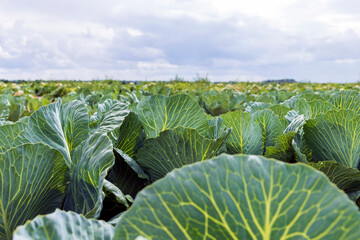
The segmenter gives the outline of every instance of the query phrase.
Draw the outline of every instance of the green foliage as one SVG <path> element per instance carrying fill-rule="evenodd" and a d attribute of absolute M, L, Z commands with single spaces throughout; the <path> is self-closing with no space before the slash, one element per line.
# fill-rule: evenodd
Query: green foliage
<path fill-rule="evenodd" d="M 339 109 L 349 109 L 354 111 L 359 114 L 360 114 L 360 106 L 359 104 L 360 100 L 360 96 L 359 92 L 353 91 L 341 91 L 335 93 L 330 97 L 329 102 L 335 107 Z"/>
<path fill-rule="evenodd" d="M 317 169 L 325 173 L 333 183 L 335 183 L 338 187 L 346 192 L 351 192 L 360 191 L 360 172 L 358 169 L 354 168 L 349 168 L 339 163 L 330 161 L 320 161 L 322 162 L 314 163 L 309 163 L 309 165 L 316 169 Z"/>
<path fill-rule="evenodd" d="M 33 143 L 41 142 L 57 149 L 62 152 L 69 167 L 71 163 L 71 155 L 73 150 L 80 145 L 81 142 L 88 138 L 89 130 L 89 119 L 86 107 L 81 102 L 77 101 L 70 102 L 63 105 L 60 100 L 58 102 L 41 107 L 40 109 L 30 116 L 25 133 L 28 140 Z"/>
<path fill-rule="evenodd" d="M 207 113 L 213 116 L 216 116 L 227 113 L 227 112 L 242 109 L 242 105 L 247 99 L 246 95 L 242 93 L 233 91 L 233 90 L 226 89 L 220 92 L 214 90 L 212 91 L 202 93 L 199 97 L 199 105 L 203 107 Z"/>
<path fill-rule="evenodd" d="M 296 133 L 294 132 L 288 132 L 281 135 L 277 138 L 275 146 L 269 146 L 266 148 L 265 157 L 278 159 L 278 160 L 286 162 L 295 162 L 295 152 L 292 146 L 292 142 Z"/>
<path fill-rule="evenodd" d="M 115 158 L 115 163 L 113 168 L 109 172 L 107 177 L 109 181 L 110 181 L 124 193 L 124 194 L 129 195 L 135 198 L 136 194 L 143 188 L 148 181 L 148 176 L 135 160 L 129 156 L 119 149 L 115 148 L 114 150 Z"/>
<path fill-rule="evenodd" d="M 90 128 L 94 131 L 103 133 L 110 132 L 114 130 L 120 126 L 125 118 L 129 113 L 127 104 L 121 103 L 117 100 L 107 99 L 102 103 L 98 105 L 98 110 L 91 118 Z"/>
<path fill-rule="evenodd" d="M 72 212 L 64 212 L 57 209 L 54 213 L 43 216 L 40 216 L 22 226 L 17 229 L 14 235 L 14 240 L 52 240 L 75 239 L 109 240 L 113 239 L 114 229 L 111 225 L 103 221 L 91 220 Z"/>
<path fill-rule="evenodd" d="M 114 147 L 122 151 L 126 154 L 131 157 L 134 157 L 137 152 L 142 146 L 146 136 L 145 137 L 145 132 L 143 127 L 138 117 L 135 113 L 131 112 L 128 115 L 125 119 L 123 123 L 120 127 L 118 131 L 114 132 L 117 137 L 116 144 L 115 142 Z"/>
<path fill-rule="evenodd" d="M 226 239 L 286 239 L 359 239 L 356 225 L 360 217 L 357 209 L 350 199 L 360 207 L 359 171 L 360 149 L 360 84 L 316 84 L 269 82 L 255 83 L 251 82 L 213 83 L 200 77 L 199 81 L 187 82 L 180 80 L 168 82 L 121 82 L 114 80 L 85 82 L 65 81 L 58 82 L 0 83 L 0 210 L 0 239 L 11 239 L 15 229 L 14 239 L 115 239 L 136 238 L 142 235 L 151 239 L 197 239 L 203 238 Z M 237 154 L 252 154 L 261 156 L 238 156 L 222 155 L 216 158 L 220 153 Z M 119 221 L 115 237 L 113 227 Z"/>
<path fill-rule="evenodd" d="M 360 234 L 357 230 L 357 223 L 360 219 L 360 214 L 353 203 L 321 173 L 301 164 L 291 165 L 257 156 L 235 156 L 223 155 L 214 159 L 190 165 L 174 171 L 161 180 L 155 183 L 141 192 L 136 199 L 133 206 L 122 216 L 117 224 L 115 232 L 115 238 L 128 239 L 135 239 L 140 236 L 147 239 L 292 239 L 296 238 L 313 239 L 358 239 Z"/>
<path fill-rule="evenodd" d="M 26 123 L 19 121 L 19 122 L 8 124 L 1 126 L 0 127 L 0 152 L 5 152 L 10 149 L 19 145 L 30 142 L 27 139 L 24 134 L 26 127 Z"/>
<path fill-rule="evenodd" d="M 64 209 L 84 214 L 86 216 L 92 218 L 97 218 L 100 214 L 103 197 L 102 189 L 107 173 L 114 163 L 114 158 L 113 149 L 109 138 L 105 134 L 95 133 L 86 140 L 81 143 L 74 151 L 72 155 L 72 159 L 70 167 L 70 184 L 64 204 Z"/>
<path fill-rule="evenodd" d="M 264 154 L 267 147 L 275 145 L 276 141 L 277 138 L 281 135 L 285 128 L 278 118 L 271 110 L 267 109 L 266 110 L 262 110 L 254 112 L 253 115 L 254 121 L 259 125 L 262 130 L 262 140 L 263 154 Z"/>
<path fill-rule="evenodd" d="M 259 124 L 254 121 L 251 114 L 246 112 L 237 111 L 235 112 L 230 112 L 224 115 L 221 115 L 225 125 L 230 128 L 232 128 L 232 132 L 229 137 L 227 144 L 228 153 L 235 154 L 239 153 L 250 154 L 263 154 L 263 131 Z"/>
<path fill-rule="evenodd" d="M 204 135 L 207 133 L 209 126 L 206 115 L 197 103 L 190 97 L 183 94 L 181 94 L 166 98 L 164 95 L 157 95 L 145 98 L 137 105 L 136 113 L 138 116 L 143 126 L 148 137 L 157 137 L 162 130 L 173 129 L 179 126 L 197 129 L 199 133 Z"/>
<path fill-rule="evenodd" d="M 202 136 L 194 129 L 179 127 L 172 130 L 168 130 L 161 132 L 159 137 L 145 140 L 144 147 L 140 150 L 136 160 L 139 164 L 148 174 L 152 182 L 163 177 L 174 169 L 179 168 L 185 165 L 208 159 L 220 154 L 223 147 L 230 133 L 230 130 L 225 131 L 216 139 L 209 139 Z"/>
<path fill-rule="evenodd" d="M 332 160 L 342 164 L 347 167 L 358 168 L 360 157 L 360 115 L 351 110 L 331 110 L 324 114 L 320 114 L 316 119 L 312 119 L 306 122 L 304 126 L 304 134 L 305 142 L 312 151 L 312 155 L 316 162 L 321 161 Z"/>
<path fill-rule="evenodd" d="M 59 151 L 43 144 L 39 143 L 37 144 L 24 144 L 0 154 L 0 181 L 1 185 L 0 198 L 0 239 L 12 240 L 12 233 L 16 227 L 23 224 L 28 220 L 34 219 L 37 215 L 50 213 L 60 207 L 65 195 L 64 193 L 67 183 L 67 169 L 63 155 Z"/>

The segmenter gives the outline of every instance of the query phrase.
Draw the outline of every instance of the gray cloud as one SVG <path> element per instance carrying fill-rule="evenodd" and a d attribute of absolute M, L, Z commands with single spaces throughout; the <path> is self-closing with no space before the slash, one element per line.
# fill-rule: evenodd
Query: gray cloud
<path fill-rule="evenodd" d="M 358 19 L 353 13 L 352 8 L 338 7 L 339 1 L 331 1 L 326 5 L 329 10 L 323 15 L 305 20 L 296 15 L 293 20 L 289 18 L 290 23 L 266 19 L 261 16 L 234 11 L 225 16 L 221 15 L 210 5 L 204 5 L 206 1 L 158 1 L 152 5 L 144 1 L 121 4 L 117 1 L 109 0 L 99 3 L 95 1 L 64 1 L 44 4 L 44 1 L 21 2 L 0 0 L 2 7 L 0 14 L 0 78 L 15 78 L 90 79 L 108 76 L 119 79 L 161 79 L 166 80 L 178 74 L 190 80 L 196 73 L 207 74 L 214 80 L 255 80 L 271 78 L 295 78 L 301 80 L 324 81 L 360 81 L 360 72 L 358 68 L 360 61 L 360 33 L 356 26 Z M 347 23 L 345 30 L 340 29 L 335 20 L 340 18 Z M 359 6 L 354 0 L 351 4 Z"/>

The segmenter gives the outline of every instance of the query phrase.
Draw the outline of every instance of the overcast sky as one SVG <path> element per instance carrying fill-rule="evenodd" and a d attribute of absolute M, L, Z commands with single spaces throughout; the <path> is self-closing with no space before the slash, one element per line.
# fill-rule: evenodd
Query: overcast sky
<path fill-rule="evenodd" d="M 351 82 L 360 81 L 360 0 L 187 0 L 104 0 L 100 1 L 88 0 L 46 0 L 21 1 L 17 0 L 0 0 L 0 79 L 79 79 L 86 80 L 110 78 L 132 80 L 168 80 L 177 75 L 189 81 L 197 76 L 208 76 L 210 80 L 217 81 L 239 80 L 244 81 L 256 81 L 266 79 L 293 78 L 300 81 L 327 82 Z"/>

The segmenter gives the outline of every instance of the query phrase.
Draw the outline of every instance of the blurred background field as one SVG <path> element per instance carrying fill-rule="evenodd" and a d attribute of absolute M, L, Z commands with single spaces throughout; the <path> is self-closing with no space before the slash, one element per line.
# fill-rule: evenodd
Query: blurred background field
<path fill-rule="evenodd" d="M 199 103 L 207 113 L 216 116 L 227 112 L 241 109 L 244 110 L 255 102 L 263 102 L 269 104 L 278 104 L 288 99 L 293 96 L 301 94 L 306 100 L 320 99 L 325 100 L 333 93 L 339 90 L 352 90 L 359 91 L 360 87 L 360 83 L 349 83 L 345 84 L 327 83 L 303 83 L 295 82 L 290 79 L 259 82 L 241 82 L 213 83 L 205 78 L 201 78 L 191 82 L 179 79 L 166 82 L 160 82 L 138 81 L 133 82 L 109 80 L 97 81 L 22 81 L 15 82 L 5 81 L 0 83 L 0 120 L 14 122 L 24 116 L 28 116 L 42 106 L 55 101 L 59 98 L 64 102 L 75 100 L 79 100 L 85 104 L 88 108 L 90 113 L 96 112 L 98 104 L 103 102 L 107 99 L 115 99 L 125 103 L 132 103 L 140 101 L 142 97 L 151 95 L 160 94 L 167 96 L 183 93 L 187 93 Z"/>

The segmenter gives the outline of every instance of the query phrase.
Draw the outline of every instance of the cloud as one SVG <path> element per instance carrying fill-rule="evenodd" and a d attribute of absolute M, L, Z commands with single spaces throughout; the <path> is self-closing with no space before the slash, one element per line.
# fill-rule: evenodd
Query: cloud
<path fill-rule="evenodd" d="M 150 2 L 143 0 L 120 2 L 114 0 L 96 1 L 50 1 L 45 3 L 38 0 L 30 2 L 0 0 L 2 8 L 0 15 L 0 78 L 17 79 L 21 78 L 28 79 L 92 79 L 108 77 L 119 79 L 137 80 L 146 79 L 167 80 L 177 74 L 191 80 L 197 73 L 208 75 L 212 80 L 256 80 L 272 78 L 295 78 L 299 80 L 326 81 L 360 81 L 359 61 L 360 57 L 360 18 L 353 8 L 360 7 L 359 2 L 350 0 L 354 7 L 348 7 L 336 0 L 323 0 L 316 2 L 308 0 L 243 1 L 223 0 L 199 1 L 161 0 Z"/>

